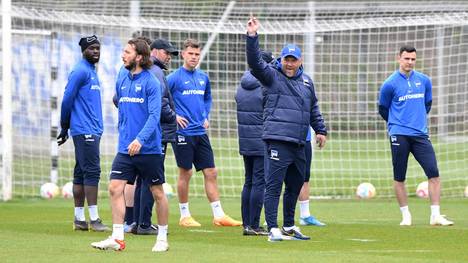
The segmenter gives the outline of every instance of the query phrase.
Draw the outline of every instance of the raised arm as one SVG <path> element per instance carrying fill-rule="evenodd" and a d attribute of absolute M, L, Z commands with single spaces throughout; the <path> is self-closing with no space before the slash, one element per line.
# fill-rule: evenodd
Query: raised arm
<path fill-rule="evenodd" d="M 247 25 L 246 48 L 246 52 L 248 64 L 251 69 L 252 74 L 265 86 L 269 86 L 272 82 L 274 78 L 274 71 L 261 57 L 259 46 L 258 34 L 257 33 L 259 26 L 259 22 L 255 17 L 251 17 L 248 22 Z"/>

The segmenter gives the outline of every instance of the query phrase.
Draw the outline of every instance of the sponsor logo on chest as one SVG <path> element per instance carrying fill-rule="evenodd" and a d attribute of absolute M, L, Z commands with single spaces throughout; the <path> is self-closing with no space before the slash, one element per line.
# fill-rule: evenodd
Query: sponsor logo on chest
<path fill-rule="evenodd" d="M 182 95 L 204 95 L 205 93 L 205 91 L 203 90 L 189 89 L 191 90 L 184 90 L 182 93 Z"/>
<path fill-rule="evenodd" d="M 425 97 L 425 94 L 423 93 L 417 93 L 413 94 L 409 94 L 402 96 L 401 95 L 398 99 L 398 101 L 402 102 L 400 101 L 405 101 L 415 99 L 420 99 Z"/>

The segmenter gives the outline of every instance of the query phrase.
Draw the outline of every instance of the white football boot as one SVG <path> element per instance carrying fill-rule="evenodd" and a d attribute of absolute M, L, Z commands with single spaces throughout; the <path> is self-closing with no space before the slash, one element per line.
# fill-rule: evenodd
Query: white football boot
<path fill-rule="evenodd" d="M 111 236 L 110 236 L 105 240 L 91 243 L 91 246 L 94 248 L 104 250 L 110 250 L 121 251 L 125 249 L 125 241 L 123 240 L 119 240 L 115 239 Z"/>

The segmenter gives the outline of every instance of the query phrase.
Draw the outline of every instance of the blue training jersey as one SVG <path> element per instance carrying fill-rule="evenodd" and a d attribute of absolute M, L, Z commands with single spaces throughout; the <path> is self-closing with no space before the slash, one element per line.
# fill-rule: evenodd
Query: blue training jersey
<path fill-rule="evenodd" d="M 65 88 L 64 94 L 61 106 L 61 124 L 62 128 L 70 128 L 70 132 L 71 136 L 90 134 L 102 136 L 103 130 L 103 123 L 100 85 L 94 64 L 89 63 L 86 59 L 81 59 L 74 67 L 69 75 L 67 84 Z"/>
<path fill-rule="evenodd" d="M 389 110 L 388 123 L 388 135 L 428 136 L 426 105 L 432 102 L 432 84 L 429 77 L 417 71 L 413 70 L 408 77 L 404 74 L 397 70 L 390 76 L 386 79 L 380 89 L 379 105 Z"/>
<path fill-rule="evenodd" d="M 146 69 L 137 74 L 133 75 L 127 70 L 122 69 L 119 73 L 116 85 L 116 95 L 118 103 L 118 113 L 119 121 L 118 125 L 119 135 L 118 153 L 128 154 L 128 146 L 135 138 L 141 143 L 142 147 L 139 154 L 161 154 L 161 130 L 160 123 L 161 101 L 161 89 L 159 81 Z"/>
<path fill-rule="evenodd" d="M 173 97 L 176 114 L 185 118 L 188 120 L 188 126 L 184 129 L 178 128 L 177 133 L 185 136 L 202 135 L 207 133 L 203 126 L 204 122 L 209 119 L 209 115 L 211 108 L 212 101 L 210 84 L 208 75 L 198 68 L 193 71 L 189 71 L 182 66 L 167 77 L 168 87 Z"/>

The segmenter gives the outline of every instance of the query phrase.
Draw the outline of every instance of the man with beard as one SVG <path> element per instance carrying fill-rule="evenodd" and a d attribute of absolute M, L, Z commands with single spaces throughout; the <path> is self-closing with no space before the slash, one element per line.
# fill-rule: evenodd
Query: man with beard
<path fill-rule="evenodd" d="M 149 42 L 151 53 L 151 59 L 153 64 L 149 70 L 160 82 L 162 95 L 161 116 L 162 140 L 162 154 L 164 163 L 167 146 L 167 142 L 175 142 L 176 123 L 175 121 L 176 117 L 174 105 L 172 97 L 167 88 L 167 82 L 164 71 L 169 66 L 172 56 L 177 56 L 179 52 L 174 48 L 170 42 L 165 39 L 160 38 Z M 132 198 L 134 201 L 134 221 L 137 223 L 131 227 L 133 233 L 140 235 L 148 235 L 157 234 L 157 228 L 151 224 L 153 201 L 152 194 L 149 187 L 141 177 L 137 177 L 134 198 Z M 150 39 L 140 37 L 146 41 Z M 132 210 L 127 207 L 126 210 Z M 127 223 L 131 221 L 126 220 Z"/>
<path fill-rule="evenodd" d="M 79 42 L 83 57 L 75 66 L 69 76 L 67 85 L 64 94 L 61 107 L 61 131 L 57 138 L 58 146 L 62 145 L 67 141 L 69 128 L 75 147 L 75 163 L 73 185 L 73 191 L 75 211 L 75 217 L 73 226 L 74 230 L 81 230 L 86 231 L 90 229 L 94 231 L 105 231 L 110 229 L 103 224 L 98 214 L 97 200 L 98 188 L 101 170 L 100 165 L 100 154 L 99 149 L 100 139 L 103 132 L 103 125 L 100 84 L 96 71 L 95 64 L 99 62 L 100 54 L 100 43 L 97 37 L 95 35 L 81 38 Z M 87 200 L 90 218 L 89 225 L 85 218 L 84 207 L 85 198 Z"/>
<path fill-rule="evenodd" d="M 163 161 L 162 157 L 160 117 L 161 111 L 161 90 L 159 81 L 148 70 L 152 64 L 149 46 L 143 39 L 133 39 L 128 41 L 122 55 L 123 63 L 129 74 L 120 74 L 116 84 L 116 98 L 118 102 L 119 122 L 118 126 L 119 134 L 118 152 L 113 162 L 110 174 L 109 190 L 111 203 L 113 223 L 113 232 L 109 238 L 99 242 L 93 242 L 91 246 L 98 249 L 106 250 L 110 249 L 116 251 L 125 249 L 124 234 L 124 222 L 125 206 L 124 189 L 127 182 L 133 182 L 138 174 L 150 186 L 153 197 L 156 202 L 156 209 L 158 220 L 158 234 L 152 252 L 163 252 L 169 249 L 167 240 L 168 218 L 168 203 L 162 185 L 165 181 L 163 170 Z"/>
<path fill-rule="evenodd" d="M 305 146 L 309 125 L 316 131 L 316 141 L 320 149 L 325 147 L 327 130 L 319 108 L 314 86 L 311 78 L 303 72 L 302 61 L 302 53 L 299 47 L 293 43 L 285 45 L 276 64 L 268 64 L 261 59 L 259 47 L 259 38 L 257 32 L 260 25 L 258 20 L 254 17 L 250 17 L 247 25 L 246 48 L 247 60 L 253 76 L 260 81 L 263 87 L 264 102 L 263 129 L 262 138 L 265 142 L 265 180 L 266 184 L 264 201 L 265 215 L 269 232 L 269 241 L 295 240 L 310 240 L 309 236 L 303 235 L 295 224 L 295 209 L 299 193 L 304 183 L 306 167 Z M 285 189 L 283 196 L 283 228 L 279 228 L 277 218 L 279 201 L 284 183 Z"/>

